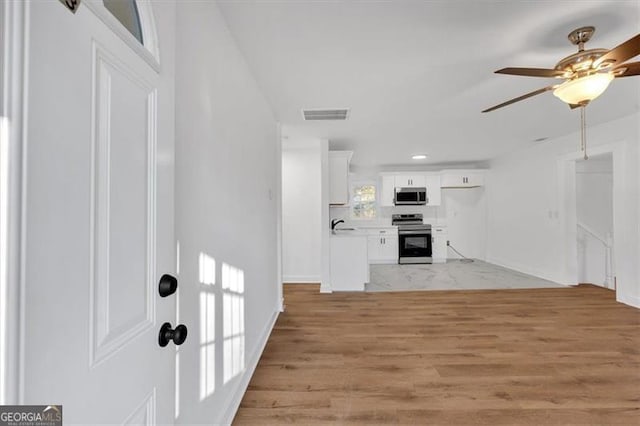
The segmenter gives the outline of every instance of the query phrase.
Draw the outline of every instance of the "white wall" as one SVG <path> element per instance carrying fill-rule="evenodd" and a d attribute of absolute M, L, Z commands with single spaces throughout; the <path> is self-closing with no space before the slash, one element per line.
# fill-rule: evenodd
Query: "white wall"
<path fill-rule="evenodd" d="M 271 111 L 237 47 L 215 2 L 181 2 L 177 10 L 176 78 L 176 233 L 179 246 L 179 321 L 189 326 L 189 339 L 179 350 L 179 376 L 177 382 L 178 424 L 215 424 L 229 422 L 235 411 L 275 319 L 278 307 L 276 238 L 277 170 L 278 159 L 276 123 Z M 231 324 L 238 338 L 226 338 Z M 236 292 L 231 292 L 227 285 L 241 282 L 243 286 L 233 286 Z M 227 302 L 237 300 L 235 306 Z"/>
<path fill-rule="evenodd" d="M 578 272 L 571 270 L 576 261 L 570 249 L 571 244 L 576 245 L 576 234 L 569 235 L 571 219 L 575 223 L 575 190 L 565 191 L 566 182 L 572 175 L 575 183 L 575 169 L 570 169 L 570 160 L 579 158 L 578 148 L 579 136 L 577 132 L 566 136 L 550 140 L 526 150 L 510 153 L 492 161 L 487 185 L 488 225 L 488 260 L 499 264 L 566 284 L 575 284 Z M 614 144 L 614 208 L 616 268 L 618 290 L 617 299 L 640 307 L 640 279 L 636 266 L 639 248 L 638 227 L 638 147 L 640 114 L 636 114 L 587 129 L 587 138 L 593 154 L 601 146 Z"/>
<path fill-rule="evenodd" d="M 460 253 L 466 257 L 484 260 L 486 256 L 486 200 L 484 187 L 476 188 L 454 189 L 442 189 L 442 204 L 439 208 L 442 223 L 447 223 L 448 235 L 448 240 Z M 449 248 L 447 257 L 455 259 L 460 257 Z"/>
<path fill-rule="evenodd" d="M 578 226 L 578 280 L 582 283 L 591 283 L 599 285 L 605 285 L 607 255 L 605 246 L 600 240 L 607 241 L 607 237 L 613 230 L 613 159 L 611 155 L 606 155 L 578 161 L 576 165 L 576 209 L 578 224 L 583 226 Z M 596 234 L 599 238 L 594 237 L 591 233 Z"/>
<path fill-rule="evenodd" d="M 322 206 L 321 202 L 322 194 L 322 179 L 321 164 L 322 157 L 321 142 L 318 138 L 308 140 L 288 140 L 283 143 L 282 154 L 282 183 L 283 277 L 284 282 L 310 282 L 317 283 L 321 281 L 322 267 L 322 243 L 321 234 Z"/>

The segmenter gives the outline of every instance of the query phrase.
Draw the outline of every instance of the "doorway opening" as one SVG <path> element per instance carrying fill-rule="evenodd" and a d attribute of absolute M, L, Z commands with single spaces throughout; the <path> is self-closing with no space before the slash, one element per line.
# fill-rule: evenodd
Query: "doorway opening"
<path fill-rule="evenodd" d="M 610 289 L 615 289 L 614 269 L 613 204 L 613 156 L 610 152 L 588 158 L 590 160 L 576 159 L 575 173 L 576 191 L 576 231 L 577 253 L 577 274 L 578 282 L 596 285 Z"/>

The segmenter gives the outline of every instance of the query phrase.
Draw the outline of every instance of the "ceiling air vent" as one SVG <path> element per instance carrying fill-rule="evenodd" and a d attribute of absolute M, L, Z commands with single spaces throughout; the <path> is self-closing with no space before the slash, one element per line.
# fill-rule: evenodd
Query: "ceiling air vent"
<path fill-rule="evenodd" d="M 349 113 L 349 109 L 302 109 L 303 115 L 305 121 L 316 120 L 346 120 Z"/>

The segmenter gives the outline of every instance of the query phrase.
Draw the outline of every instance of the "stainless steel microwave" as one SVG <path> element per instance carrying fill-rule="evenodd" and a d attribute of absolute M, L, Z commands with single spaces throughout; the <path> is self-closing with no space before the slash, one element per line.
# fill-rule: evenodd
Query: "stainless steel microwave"
<path fill-rule="evenodd" d="M 395 205 L 426 205 L 428 200 L 425 187 L 395 187 L 394 202 Z"/>

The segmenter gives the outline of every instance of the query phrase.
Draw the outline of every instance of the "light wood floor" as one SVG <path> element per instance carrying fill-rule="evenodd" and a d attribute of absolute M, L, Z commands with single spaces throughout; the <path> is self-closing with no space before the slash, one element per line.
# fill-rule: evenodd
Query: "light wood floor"
<path fill-rule="evenodd" d="M 398 424 L 501 425 L 640 424 L 640 310 L 616 303 L 613 292 L 592 286 L 555 289 L 319 294 L 317 285 L 285 285 L 286 311 L 280 316 L 233 424 Z"/>

